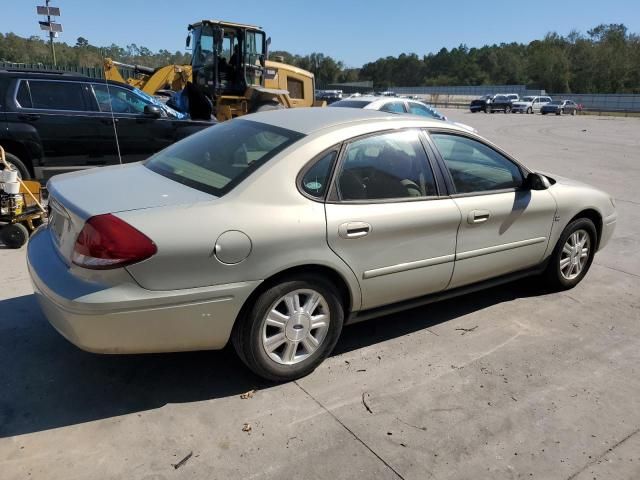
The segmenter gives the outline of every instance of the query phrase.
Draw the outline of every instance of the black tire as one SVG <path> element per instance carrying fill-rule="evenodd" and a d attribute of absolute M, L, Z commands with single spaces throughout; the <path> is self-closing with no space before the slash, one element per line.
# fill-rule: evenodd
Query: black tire
<path fill-rule="evenodd" d="M 548 286 L 555 291 L 560 291 L 570 289 L 574 287 L 584 278 L 590 267 L 596 251 L 598 242 L 597 231 L 592 221 L 587 218 L 580 218 L 573 221 L 566 226 L 559 239 L 549 260 L 549 263 L 544 273 Z M 581 230 L 585 231 L 589 236 L 589 251 L 587 260 L 581 272 L 574 279 L 568 279 L 562 274 L 560 264 L 563 249 L 569 238 L 573 233 Z"/>
<path fill-rule="evenodd" d="M 31 175 L 26 165 L 17 157 L 11 153 L 5 152 L 6 162 L 12 165 L 18 170 L 18 174 L 20 178 L 26 180 L 31 178 Z M 5 166 L 0 162 L 0 170 L 4 170 Z"/>
<path fill-rule="evenodd" d="M 254 113 L 267 111 L 278 110 L 284 109 L 283 105 L 278 102 L 274 101 L 270 101 L 257 105 L 253 111 Z"/>
<path fill-rule="evenodd" d="M 548 112 L 541 111 L 542 116 L 543 115 L 546 115 L 547 113 Z"/>
<path fill-rule="evenodd" d="M 29 236 L 29 231 L 25 226 L 19 223 L 14 224 L 10 224 L 0 228 L 0 239 L 5 246 L 14 249 L 20 248 L 27 243 Z"/>
<path fill-rule="evenodd" d="M 485 111 L 488 114 L 492 114 L 493 112 L 492 108 L 491 107 L 487 107 Z"/>
<path fill-rule="evenodd" d="M 572 110 L 571 115 L 574 116 L 577 114 L 577 110 L 573 109 L 575 110 Z"/>
<path fill-rule="evenodd" d="M 291 381 L 311 373 L 332 351 L 340 335 L 344 320 L 344 309 L 339 294 L 333 285 L 324 277 L 308 274 L 286 279 L 262 292 L 237 320 L 232 333 L 232 343 L 240 359 L 257 375 L 270 381 L 280 382 Z M 327 333 L 315 352 L 305 359 L 291 365 L 282 364 L 277 362 L 268 355 L 262 343 L 262 332 L 263 320 L 274 305 L 285 295 L 296 290 L 314 290 L 324 297 L 329 309 L 330 320 Z"/>
<path fill-rule="evenodd" d="M 561 109 L 557 111 L 556 114 L 558 116 L 559 116 L 563 115 L 564 111 L 563 113 L 563 109 Z"/>
<path fill-rule="evenodd" d="M 532 107 L 528 107 L 526 113 L 529 114 L 533 114 L 533 112 Z"/>
<path fill-rule="evenodd" d="M 511 113 L 511 108 L 510 106 L 506 106 L 505 109 L 504 113 L 507 114 Z"/>

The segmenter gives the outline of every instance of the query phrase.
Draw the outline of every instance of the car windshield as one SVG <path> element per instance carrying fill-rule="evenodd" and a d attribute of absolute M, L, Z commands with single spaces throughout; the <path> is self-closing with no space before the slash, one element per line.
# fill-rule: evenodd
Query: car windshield
<path fill-rule="evenodd" d="M 532 102 L 534 99 L 534 97 L 528 96 L 521 98 L 521 101 L 526 102 Z"/>
<path fill-rule="evenodd" d="M 274 156 L 304 136 L 300 133 L 262 123 L 240 119 L 222 123 L 199 132 L 161 151 L 145 162 L 145 166 L 151 170 L 175 181 L 204 192 L 218 196 L 225 194 Z"/>
<path fill-rule="evenodd" d="M 330 107 L 338 107 L 359 108 L 364 108 L 372 102 L 369 100 L 342 100 L 331 104 Z"/>
<path fill-rule="evenodd" d="M 564 102 L 560 101 L 553 101 L 548 104 L 552 105 L 560 105 Z"/>

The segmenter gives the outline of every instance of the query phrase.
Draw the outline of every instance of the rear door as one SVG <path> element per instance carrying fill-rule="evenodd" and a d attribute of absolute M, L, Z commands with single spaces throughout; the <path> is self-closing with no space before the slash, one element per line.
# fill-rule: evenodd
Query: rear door
<path fill-rule="evenodd" d="M 356 139 L 346 144 L 341 155 L 336 175 L 326 208 L 328 242 L 333 251 L 349 265 L 359 280 L 362 292 L 363 310 L 420 296 L 446 288 L 452 275 L 455 250 L 456 233 L 460 222 L 460 212 L 452 199 L 439 195 L 438 186 L 417 129 L 381 133 Z"/>
<path fill-rule="evenodd" d="M 547 246 L 556 208 L 555 200 L 548 190 L 531 190 L 524 188 L 524 173 L 522 168 L 505 155 L 479 140 L 463 134 L 443 131 L 433 131 L 430 136 L 441 157 L 443 167 L 450 176 L 452 196 L 462 215 L 462 220 L 458 231 L 455 268 L 450 287 L 453 288 L 528 268 L 540 263 Z"/>
<path fill-rule="evenodd" d="M 46 179 L 57 173 L 98 165 L 101 163 L 95 142 L 97 127 L 88 103 L 88 84 L 78 81 L 34 79 L 20 79 L 16 85 L 14 109 L 6 114 L 12 122 L 31 125 L 37 132 L 43 149 L 43 157 L 36 162 L 40 165 L 34 168 L 36 177 Z"/>

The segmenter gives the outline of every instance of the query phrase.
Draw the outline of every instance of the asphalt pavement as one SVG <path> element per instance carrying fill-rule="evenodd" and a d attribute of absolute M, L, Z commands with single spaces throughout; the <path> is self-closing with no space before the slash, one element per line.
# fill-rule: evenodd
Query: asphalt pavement
<path fill-rule="evenodd" d="M 196 479 L 471 479 L 640 479 L 640 150 L 640 119 L 471 113 L 461 110 L 444 110 L 451 119 L 471 125 L 533 169 L 571 177 L 606 190 L 615 197 L 619 214 L 618 228 L 608 247 L 597 255 L 587 278 L 572 291 L 550 294 L 535 280 L 526 280 L 345 328 L 334 355 L 304 380 L 275 386 L 264 383 L 245 369 L 231 350 L 139 356 L 103 356 L 82 352 L 58 335 L 46 322 L 34 300 L 25 265 L 25 250 L 0 249 L 0 479 Z"/>

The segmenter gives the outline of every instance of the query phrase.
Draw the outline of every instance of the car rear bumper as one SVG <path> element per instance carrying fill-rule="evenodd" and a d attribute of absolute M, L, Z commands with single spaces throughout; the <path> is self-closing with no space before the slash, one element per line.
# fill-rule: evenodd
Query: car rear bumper
<path fill-rule="evenodd" d="M 223 348 L 228 341 L 235 320 L 244 302 L 260 282 L 254 281 L 172 291 L 153 291 L 142 288 L 133 280 L 115 285 L 106 285 L 85 280 L 74 275 L 58 254 L 46 229 L 41 229 L 32 236 L 28 246 L 27 261 L 36 297 L 47 319 L 58 332 L 81 349 L 98 353 L 145 353 L 213 349 Z"/>

